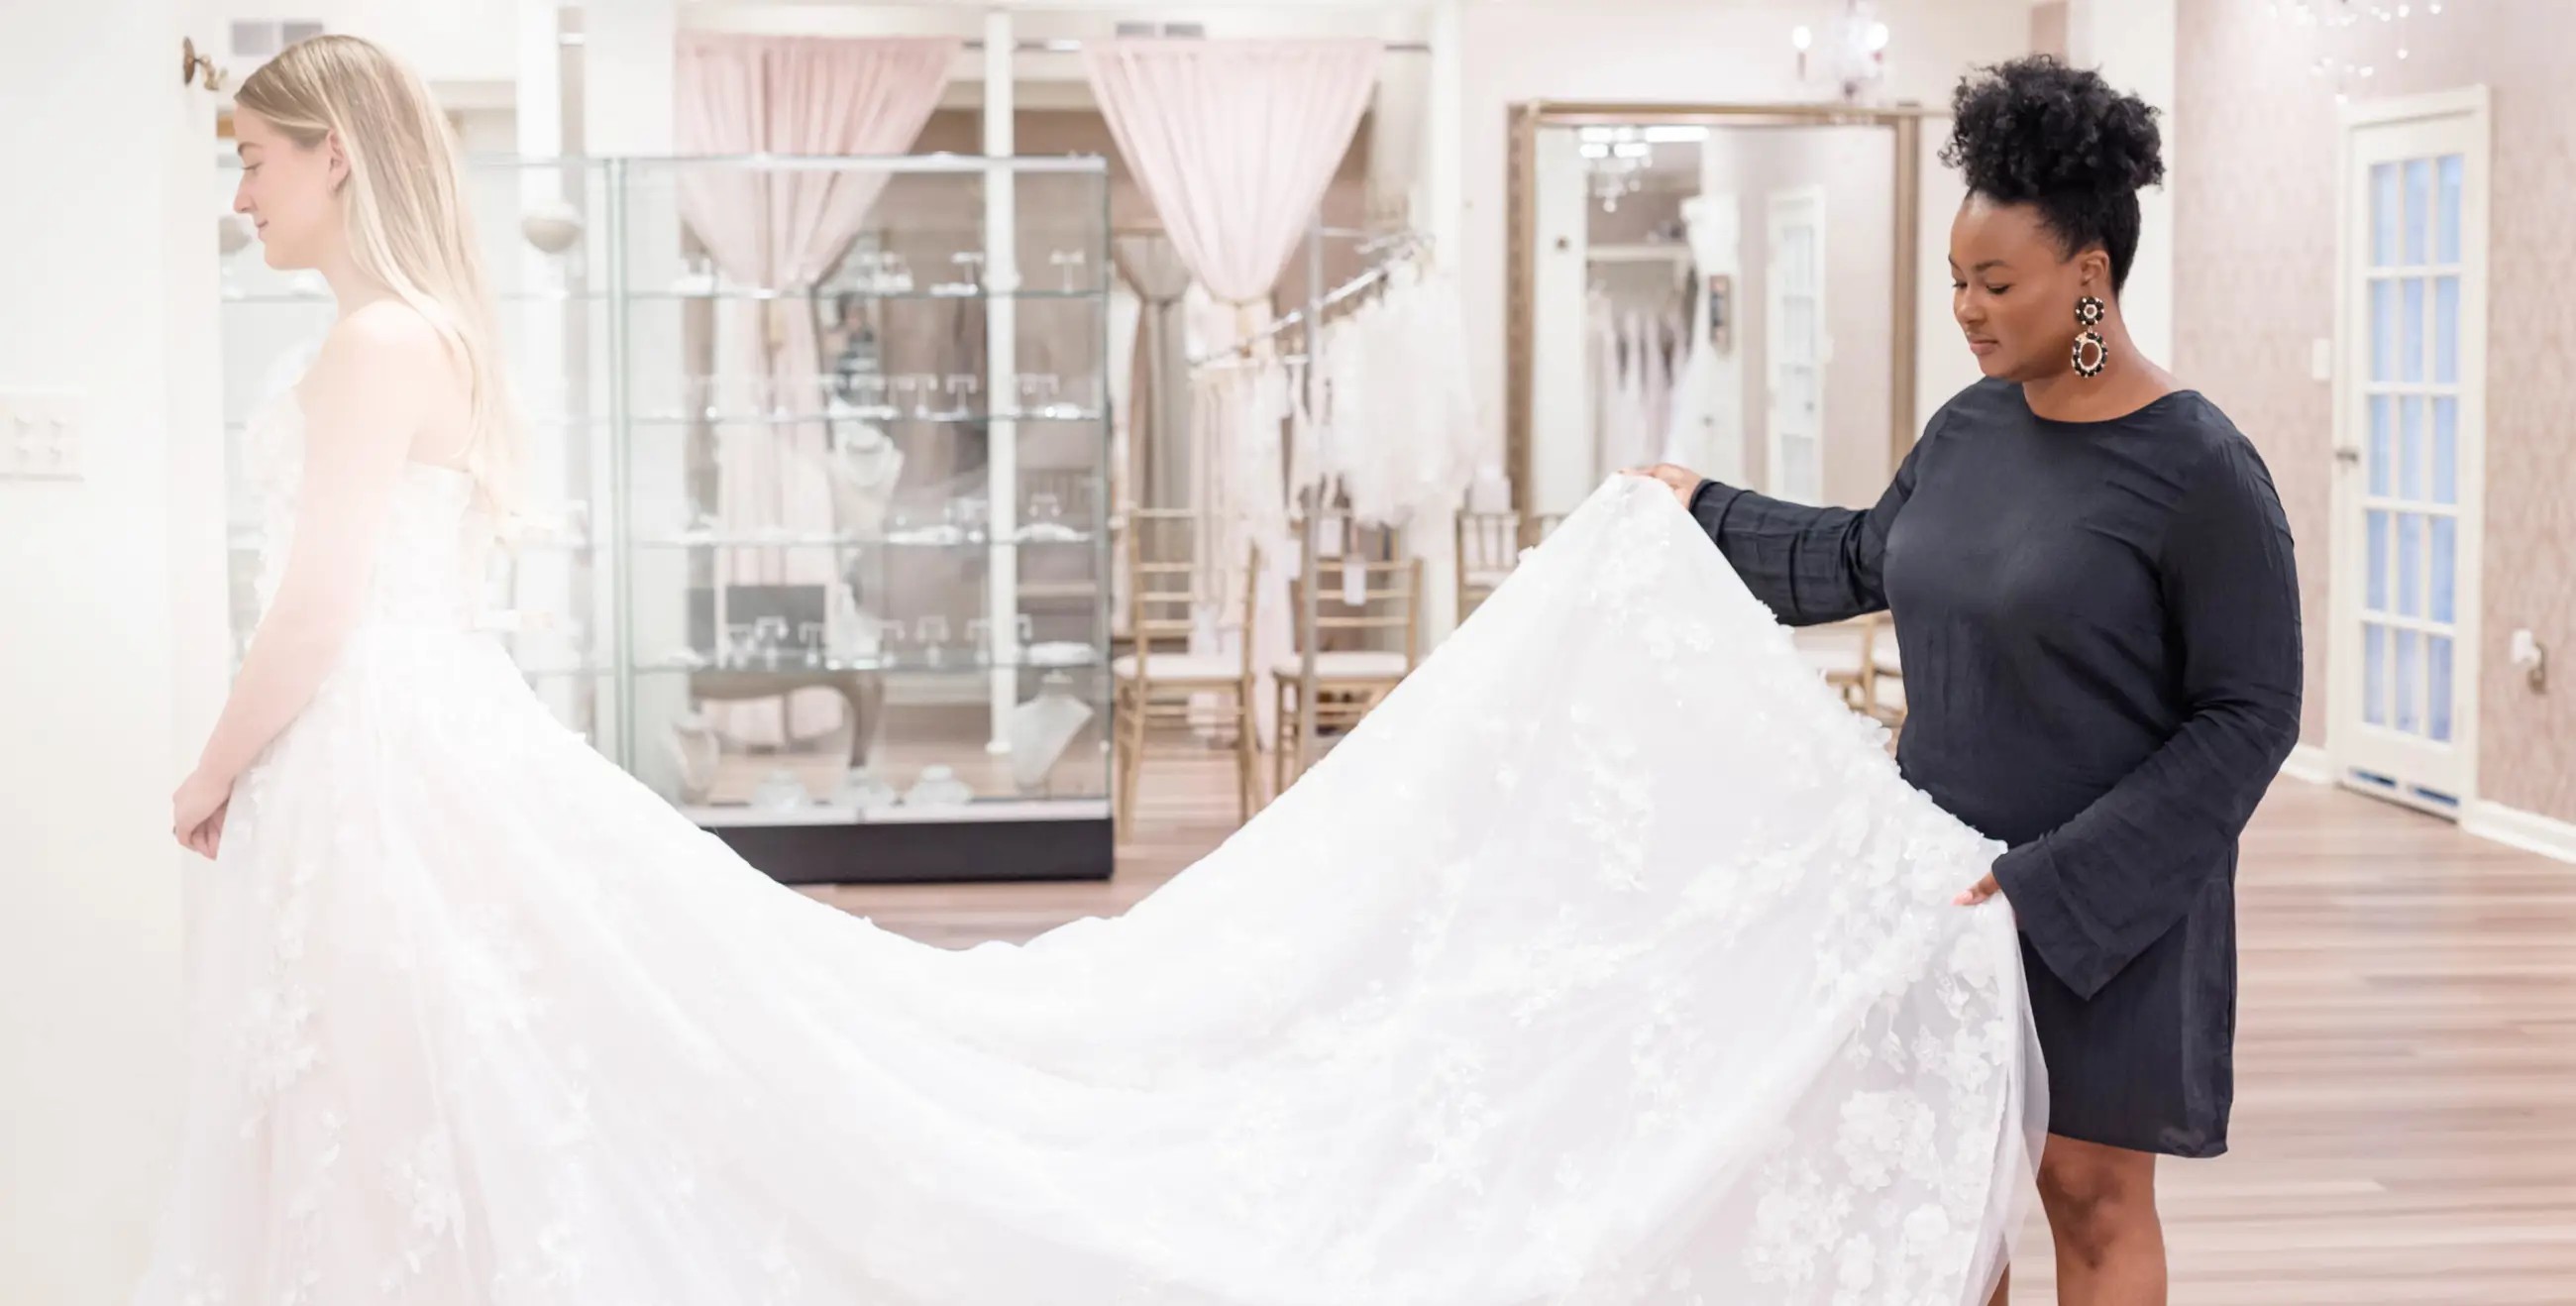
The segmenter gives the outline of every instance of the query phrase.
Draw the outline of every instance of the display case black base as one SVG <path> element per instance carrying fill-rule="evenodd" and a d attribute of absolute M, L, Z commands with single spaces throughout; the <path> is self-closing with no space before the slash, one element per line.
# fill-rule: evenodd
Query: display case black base
<path fill-rule="evenodd" d="M 744 826 L 719 827 L 712 830 L 749 863 L 786 885 L 1108 880 L 1115 869 L 1113 824 L 1106 816 L 1068 819 L 984 820 L 871 824 Z"/>

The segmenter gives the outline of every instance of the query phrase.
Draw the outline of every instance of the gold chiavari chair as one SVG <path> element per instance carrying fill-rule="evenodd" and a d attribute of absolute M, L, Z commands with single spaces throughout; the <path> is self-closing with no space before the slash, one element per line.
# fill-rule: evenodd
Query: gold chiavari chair
<path fill-rule="evenodd" d="M 1419 664 L 1423 568 L 1421 559 L 1399 556 L 1373 561 L 1348 552 L 1322 561 L 1315 627 L 1316 702 L 1306 703 L 1302 691 L 1302 657 L 1293 653 L 1270 668 L 1276 701 L 1273 793 L 1286 789 L 1306 713 L 1312 711 L 1316 733 L 1350 730 Z M 1303 579 L 1291 582 L 1291 614 L 1302 612 Z M 1350 567 L 1360 569 L 1357 587 L 1348 579 Z"/>
<path fill-rule="evenodd" d="M 1904 712 L 1901 702 L 1891 703 L 1882 691 L 1897 688 L 1901 674 L 1892 627 L 1884 612 L 1798 631 L 1797 643 L 1801 653 L 1852 710 L 1895 726 L 1901 724 Z"/>
<path fill-rule="evenodd" d="M 1521 516 L 1513 511 L 1494 512 L 1460 512 L 1455 519 L 1456 573 L 1456 618 L 1463 622 L 1486 597 L 1490 596 L 1515 567 L 1523 545 Z"/>
<path fill-rule="evenodd" d="M 1893 729 L 1901 729 L 1907 714 L 1900 654 L 1891 618 L 1884 612 L 1866 619 L 1871 623 L 1871 639 L 1865 651 L 1866 667 L 1862 689 L 1863 711 L 1879 719 Z"/>
<path fill-rule="evenodd" d="M 1201 598 L 1196 558 L 1198 514 L 1187 510 L 1130 509 L 1125 524 L 1130 651 L 1113 659 L 1116 723 L 1114 753 L 1117 822 L 1122 831 L 1132 823 L 1150 726 L 1159 723 L 1194 726 L 1200 723 L 1193 706 L 1206 695 L 1218 698 L 1218 720 L 1231 726 L 1236 759 L 1239 813 L 1246 820 L 1258 804 L 1258 741 L 1252 721 L 1255 686 L 1252 631 L 1259 554 L 1247 558 L 1240 623 L 1219 623 L 1238 632 L 1238 652 L 1190 652 L 1190 640 L 1201 628 L 1196 616 Z"/>

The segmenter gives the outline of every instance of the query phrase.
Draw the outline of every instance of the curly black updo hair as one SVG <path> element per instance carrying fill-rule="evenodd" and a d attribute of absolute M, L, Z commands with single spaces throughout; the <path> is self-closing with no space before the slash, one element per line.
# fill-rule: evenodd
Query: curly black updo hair
<path fill-rule="evenodd" d="M 1990 67 L 1962 81 L 1953 94 L 1953 131 L 1940 156 L 1945 164 L 1962 170 L 1969 191 L 2000 204 L 2033 204 L 2069 257 L 2099 242 L 2109 255 L 2114 293 L 2124 285 L 2138 244 L 2141 223 L 2137 192 L 2165 177 L 2155 110 L 2136 96 L 2117 92 L 2095 71 L 2067 67 L 2049 55 L 2034 55 Z"/>

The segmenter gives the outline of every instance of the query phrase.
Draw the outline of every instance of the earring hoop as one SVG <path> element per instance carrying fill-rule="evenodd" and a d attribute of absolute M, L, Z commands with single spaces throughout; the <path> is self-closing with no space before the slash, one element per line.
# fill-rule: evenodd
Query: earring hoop
<path fill-rule="evenodd" d="M 2078 376 L 2089 379 L 2100 376 L 2106 370 L 2109 355 L 2106 341 L 2096 328 L 2104 319 L 2106 307 L 2104 300 L 2086 294 L 2078 299 L 2075 312 L 2081 330 L 2075 339 L 2071 351 L 2071 363 Z"/>

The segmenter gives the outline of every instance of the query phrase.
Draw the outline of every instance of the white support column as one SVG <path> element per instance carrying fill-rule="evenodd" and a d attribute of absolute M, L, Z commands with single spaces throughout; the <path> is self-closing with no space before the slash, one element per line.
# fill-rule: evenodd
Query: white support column
<path fill-rule="evenodd" d="M 998 6 L 985 14 L 983 149 L 990 162 L 985 174 L 985 259 L 988 373 L 983 389 L 992 418 L 988 424 L 988 530 L 987 612 L 991 658 L 989 753 L 1007 752 L 1006 723 L 1017 703 L 1020 648 L 1018 637 L 1017 549 L 1011 542 L 1018 526 L 1017 423 L 1002 414 L 1019 403 L 1016 375 L 1017 302 L 1011 296 L 1021 285 L 1017 265 L 1016 178 L 1006 163 L 1015 151 L 1014 23 L 1010 10 Z"/>
<path fill-rule="evenodd" d="M 525 159 L 556 158 L 565 152 L 560 8 L 555 0 L 519 0 L 513 121 L 516 152 Z M 566 337 L 563 306 L 531 301 L 522 315 L 523 342 L 517 381 L 533 416 L 563 411 Z M 533 167 L 518 170 L 516 190 L 522 214 L 565 199 L 562 175 L 557 168 Z M 558 281 L 560 263 L 511 234 L 510 243 L 518 252 L 518 286 L 531 290 L 551 289 Z M 560 464 L 542 461 L 544 450 L 531 467 L 530 499 L 560 494 Z M 563 257 L 578 260 L 602 238 L 599 213 L 585 213 L 584 243 Z"/>
<path fill-rule="evenodd" d="M 1436 0 L 1431 13 L 1427 137 L 1422 154 L 1427 187 L 1426 226 L 1434 241 L 1434 256 L 1463 276 L 1461 239 L 1465 221 L 1463 163 L 1464 133 L 1463 50 L 1462 0 Z"/>
<path fill-rule="evenodd" d="M 587 306 L 530 295 L 502 311 L 517 318 L 517 355 L 509 361 L 531 422 L 524 498 L 531 511 L 552 515 L 574 496 L 570 449 L 598 446 L 606 431 L 577 432 L 551 419 L 580 408 L 568 323 Z M 554 159 L 565 154 L 560 9 L 555 0 L 519 0 L 516 10 L 514 125 L 516 154 L 525 159 Z M 513 562 L 511 606 L 528 619 L 542 613 L 578 618 L 601 639 L 614 610 L 606 605 L 578 614 L 572 608 L 574 557 L 553 550 L 528 550 Z M 497 290 L 551 291 L 566 283 L 564 267 L 589 255 L 604 238 L 604 215 L 597 211 L 596 197 L 583 196 L 584 240 L 559 257 L 536 250 L 514 229 L 485 236 L 505 241 L 518 257 Z M 519 218 L 566 200 L 562 171 L 551 167 L 522 167 L 511 180 L 519 211 L 489 219 Z M 558 716 L 570 719 L 577 704 L 599 710 L 607 706 L 593 678 L 568 676 L 538 680 L 537 693 Z M 559 647 L 559 639 L 539 637 L 547 648 Z"/>
<path fill-rule="evenodd" d="M 1588 222 L 1592 202 L 1578 139 L 1571 128 L 1542 129 L 1536 142 L 1536 196 L 1532 300 L 1531 428 L 1550 437 L 1532 442 L 1525 499 L 1531 513 L 1569 513 L 1599 484 L 1587 368 Z"/>
<path fill-rule="evenodd" d="M 615 3 L 584 5 L 583 144 L 588 154 L 660 156 L 673 151 L 674 77 L 678 23 L 678 0 L 619 0 Z"/>
<path fill-rule="evenodd" d="M 1461 0 L 1436 0 L 1430 12 L 1427 87 L 1419 157 L 1422 178 L 1416 190 L 1417 206 L 1412 220 L 1431 237 L 1433 259 L 1461 277 L 1463 213 L 1463 97 Z M 1456 556 L 1454 523 L 1444 520 L 1430 523 L 1444 537 L 1417 551 L 1426 553 L 1425 635 L 1431 644 L 1445 639 L 1458 622 L 1456 574 L 1463 561 Z M 1499 434 L 1499 414 L 1476 414 L 1480 426 Z M 1488 457 L 1499 468 L 1502 458 L 1498 439 Z"/>
<path fill-rule="evenodd" d="M 2068 53 L 2074 66 L 2097 68 L 2116 90 L 2135 93 L 2159 110 L 2168 184 L 2141 193 L 2142 239 L 2119 305 L 2130 334 L 2140 351 L 2159 364 L 2172 363 L 2174 286 L 2172 170 L 2176 137 L 2173 120 L 2177 75 L 2176 0 L 2072 0 L 2068 14 Z"/>
<path fill-rule="evenodd" d="M 677 1 L 620 0 L 584 7 L 581 146 L 585 156 L 668 156 L 674 145 Z M 679 383 L 688 373 L 678 313 L 671 300 L 629 300 L 622 328 L 594 332 L 587 372 L 598 413 L 678 405 Z M 646 163 L 629 167 L 621 212 L 596 214 L 603 262 L 620 261 L 623 267 L 603 270 L 637 290 L 668 288 L 682 272 L 675 167 Z M 633 550 L 626 585 L 627 656 L 659 656 L 687 643 L 688 557 L 681 549 Z M 645 522 L 686 520 L 686 481 L 676 428 L 635 428 L 625 459 L 632 466 L 628 501 L 593 503 L 593 535 L 607 541 L 625 527 L 620 514 Z M 666 793 L 676 785 L 675 765 L 657 743 L 665 724 L 687 709 L 687 679 L 676 676 L 638 676 L 632 686 L 634 739 L 623 741 L 638 778 Z M 593 452 L 594 484 L 612 490 L 613 430 L 603 421 Z M 603 655 L 613 651 L 616 631 L 599 630 L 594 643 Z M 607 245 L 612 226 L 620 230 L 619 248 Z M 611 720 L 601 742 L 610 744 L 618 723 Z M 621 329 L 624 359 L 611 351 Z M 618 205 L 620 196 L 604 195 L 603 207 Z"/>

